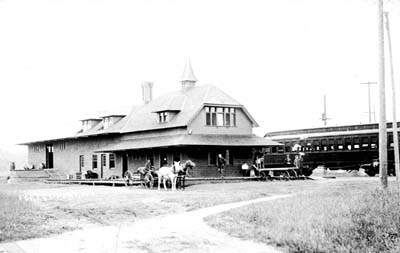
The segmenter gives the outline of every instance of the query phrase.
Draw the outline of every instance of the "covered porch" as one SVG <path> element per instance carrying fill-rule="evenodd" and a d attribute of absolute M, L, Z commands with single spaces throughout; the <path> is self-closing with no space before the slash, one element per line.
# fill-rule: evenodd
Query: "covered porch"
<path fill-rule="evenodd" d="M 277 146 L 282 145 L 276 142 L 252 135 L 181 135 L 171 135 L 167 136 L 163 136 L 131 139 L 107 146 L 97 152 L 111 152 L 116 154 L 119 165 L 121 169 L 122 175 L 127 171 L 136 171 L 138 167 L 143 167 L 148 159 L 150 160 L 153 166 L 157 169 L 163 166 L 171 166 L 174 161 L 182 161 L 191 160 L 197 165 L 193 170 L 189 172 L 192 177 L 219 177 L 219 173 L 217 167 L 217 157 L 220 153 L 226 160 L 225 177 L 236 177 L 242 175 L 241 168 L 242 163 L 245 162 L 250 165 L 254 164 L 255 154 L 262 153 L 263 148 L 271 146 Z"/>

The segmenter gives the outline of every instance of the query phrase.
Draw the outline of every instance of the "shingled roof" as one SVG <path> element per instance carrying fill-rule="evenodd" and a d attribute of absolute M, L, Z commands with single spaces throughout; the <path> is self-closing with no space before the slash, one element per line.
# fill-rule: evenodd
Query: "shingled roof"
<path fill-rule="evenodd" d="M 91 129 L 85 132 L 77 133 L 81 136 L 85 136 L 112 133 L 125 133 L 143 131 L 163 129 L 187 126 L 197 115 L 203 107 L 205 105 L 226 105 L 243 109 L 243 110 L 254 126 L 259 126 L 253 118 L 243 106 L 237 101 L 218 88 L 212 85 L 202 85 L 193 87 L 185 91 L 182 90 L 170 93 L 157 98 L 150 102 L 141 106 L 134 106 L 128 115 L 107 129 L 102 130 L 102 123 L 100 123 Z M 167 122 L 160 124 L 157 119 L 157 113 L 162 111 L 177 111 L 178 113 L 171 119 Z"/>

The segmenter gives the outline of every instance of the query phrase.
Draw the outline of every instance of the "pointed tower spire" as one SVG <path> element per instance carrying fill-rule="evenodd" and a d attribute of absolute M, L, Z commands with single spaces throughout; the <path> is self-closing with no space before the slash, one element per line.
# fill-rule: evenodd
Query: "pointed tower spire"
<path fill-rule="evenodd" d="M 185 91 L 190 88 L 195 86 L 195 84 L 197 81 L 196 77 L 194 75 L 192 67 L 189 59 L 188 59 L 181 79 L 182 89 L 184 91 Z"/>

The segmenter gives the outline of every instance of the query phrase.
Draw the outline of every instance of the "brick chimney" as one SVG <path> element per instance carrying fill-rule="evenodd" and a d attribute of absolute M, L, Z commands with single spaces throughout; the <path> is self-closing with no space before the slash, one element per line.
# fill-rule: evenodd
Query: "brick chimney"
<path fill-rule="evenodd" d="M 188 60 L 185 67 L 184 72 L 181 79 L 182 89 L 184 92 L 192 87 L 194 87 L 197 80 L 194 75 L 193 70 L 191 66 L 190 61 Z"/>
<path fill-rule="evenodd" d="M 153 95 L 152 89 L 153 87 L 153 83 L 151 82 L 143 82 L 142 85 L 142 95 L 144 103 L 147 104 L 152 101 Z"/>

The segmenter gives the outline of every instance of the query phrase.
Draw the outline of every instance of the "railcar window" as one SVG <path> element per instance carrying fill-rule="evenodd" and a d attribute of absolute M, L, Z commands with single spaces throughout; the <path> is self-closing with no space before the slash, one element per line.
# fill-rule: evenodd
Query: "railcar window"
<path fill-rule="evenodd" d="M 333 150 L 331 151 L 335 150 L 335 141 L 333 139 L 329 139 L 329 150 Z"/>
<path fill-rule="evenodd" d="M 314 140 L 313 143 L 313 150 L 315 151 L 319 151 L 320 150 L 319 141 L 318 140 Z"/>
<path fill-rule="evenodd" d="M 344 139 L 339 139 L 335 140 L 337 141 L 337 149 L 339 150 L 343 150 L 344 149 L 343 140 Z"/>
<path fill-rule="evenodd" d="M 350 138 L 346 138 L 345 140 L 345 144 L 346 150 L 352 150 L 352 142 Z"/>
<path fill-rule="evenodd" d="M 273 153 L 277 153 L 277 148 L 275 145 L 273 148 L 272 146 L 271 152 Z"/>
<path fill-rule="evenodd" d="M 284 147 L 280 146 L 278 147 L 278 151 L 276 152 L 280 153 L 284 153 Z"/>
<path fill-rule="evenodd" d="M 266 147 L 265 149 L 265 153 L 268 154 L 272 153 L 272 148 L 270 147 Z"/>
<path fill-rule="evenodd" d="M 362 137 L 361 140 L 361 147 L 364 151 L 365 150 L 369 149 L 369 138 L 367 137 Z"/>
<path fill-rule="evenodd" d="M 360 141 L 358 137 L 354 138 L 353 139 L 353 145 L 354 143 L 353 148 L 357 150 L 360 149 Z"/>
<path fill-rule="evenodd" d="M 372 138 L 371 136 L 371 149 L 377 149 L 378 147 L 377 142 L 378 144 L 378 140 L 377 136 L 373 136 Z"/>
<path fill-rule="evenodd" d="M 286 142 L 285 145 L 285 152 L 291 152 L 291 143 L 290 142 Z"/>
<path fill-rule="evenodd" d="M 393 139 L 393 135 L 389 135 L 387 140 L 388 144 L 390 147 L 394 147 Z"/>
<path fill-rule="evenodd" d="M 327 151 L 328 149 L 327 140 L 322 140 L 321 142 L 322 146 L 321 144 L 321 148 L 323 151 Z"/>

